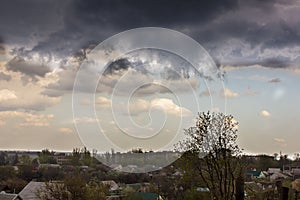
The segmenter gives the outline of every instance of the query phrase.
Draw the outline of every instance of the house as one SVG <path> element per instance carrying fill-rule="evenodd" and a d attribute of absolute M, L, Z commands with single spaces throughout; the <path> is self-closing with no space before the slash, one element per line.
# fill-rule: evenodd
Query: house
<path fill-rule="evenodd" d="M 113 180 L 109 180 L 105 181 L 101 181 L 102 184 L 106 186 L 108 186 L 110 192 L 111 191 L 115 191 L 119 189 L 119 187 L 117 183 Z"/>
<path fill-rule="evenodd" d="M 21 198 L 16 194 L 12 194 L 6 193 L 3 191 L 1 192 L 0 193 L 0 200 L 21 200 Z"/>
<path fill-rule="evenodd" d="M 281 169 L 279 168 L 268 168 L 267 172 L 270 174 L 276 173 L 280 173 L 281 171 Z"/>
<path fill-rule="evenodd" d="M 10 191 L 10 188 L 6 185 L 0 185 L 0 192 L 6 192 Z M 0 198 L 0 200 L 1 200 L 1 199 Z"/>
<path fill-rule="evenodd" d="M 57 164 L 63 165 L 67 165 L 71 163 L 71 161 L 70 156 L 66 153 L 55 153 L 54 157 L 55 157 Z"/>
<path fill-rule="evenodd" d="M 300 169 L 299 168 L 295 168 L 291 170 L 292 175 L 296 176 L 300 176 Z"/>
<path fill-rule="evenodd" d="M 277 173 L 272 173 L 274 174 L 270 175 L 270 180 L 284 179 L 288 178 L 288 176 L 280 172 L 275 172 Z"/>
<path fill-rule="evenodd" d="M 250 170 L 248 171 L 247 171 L 246 175 L 249 177 L 251 177 L 251 179 L 256 178 L 265 178 L 266 176 L 262 171 Z"/>
<path fill-rule="evenodd" d="M 39 199 L 36 194 L 37 194 L 37 192 L 44 190 L 44 189 L 46 185 L 44 182 L 38 182 L 32 181 L 28 183 L 19 194 L 19 197 L 23 200 L 37 200 Z"/>
<path fill-rule="evenodd" d="M 209 192 L 210 191 L 209 188 L 205 187 L 197 187 L 196 190 L 200 192 Z"/>
<path fill-rule="evenodd" d="M 50 164 L 46 163 L 48 164 L 39 164 L 38 169 L 44 168 L 45 169 L 55 168 L 58 169 L 62 167 L 58 164 Z"/>
<path fill-rule="evenodd" d="M 121 168 L 123 168 L 121 164 L 113 164 L 109 166 L 112 170 L 119 171 L 123 169 Z"/>

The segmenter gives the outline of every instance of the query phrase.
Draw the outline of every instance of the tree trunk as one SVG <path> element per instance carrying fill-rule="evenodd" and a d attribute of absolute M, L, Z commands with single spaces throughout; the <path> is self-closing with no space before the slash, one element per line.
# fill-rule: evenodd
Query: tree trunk
<path fill-rule="evenodd" d="M 281 200 L 288 200 L 289 198 L 288 199 L 289 188 L 285 187 L 282 187 L 282 188 L 281 192 L 282 190 Z"/>
<path fill-rule="evenodd" d="M 236 200 L 244 200 L 244 177 L 241 175 L 239 175 L 236 180 L 235 189 L 236 187 Z"/>

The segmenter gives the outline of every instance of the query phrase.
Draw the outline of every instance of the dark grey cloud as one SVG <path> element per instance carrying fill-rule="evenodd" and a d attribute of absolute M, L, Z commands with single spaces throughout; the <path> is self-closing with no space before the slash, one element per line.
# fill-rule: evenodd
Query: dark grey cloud
<path fill-rule="evenodd" d="M 264 57 L 260 58 L 252 58 L 242 57 L 235 59 L 237 58 L 232 58 L 231 60 L 223 61 L 223 65 L 235 66 L 244 67 L 256 65 L 258 65 L 269 68 L 286 68 L 294 65 L 295 64 L 299 63 L 295 58 L 291 58 L 284 56 L 274 56 L 273 54 L 273 56 L 265 58 Z"/>
<path fill-rule="evenodd" d="M 49 67 L 45 64 L 41 63 L 32 63 L 27 61 L 22 58 L 18 57 L 15 57 L 15 58 L 11 60 L 6 64 L 6 68 L 9 70 L 17 72 L 20 72 L 32 78 L 36 78 L 34 77 L 37 76 L 44 77 L 46 73 L 50 72 L 51 71 Z"/>
<path fill-rule="evenodd" d="M 0 55 L 4 55 L 5 53 L 5 48 L 4 43 L 2 38 L 0 36 Z"/>
<path fill-rule="evenodd" d="M 132 66 L 131 62 L 126 58 L 122 58 L 117 60 L 110 63 L 109 63 L 107 67 L 103 73 L 105 75 L 109 74 L 113 74 L 122 70 L 126 70 L 125 71 Z"/>
<path fill-rule="evenodd" d="M 26 44 L 22 55 L 27 56 L 34 52 L 48 56 L 52 59 L 64 59 L 70 56 L 76 56 L 82 60 L 85 54 L 83 50 L 97 44 L 112 35 L 133 28 L 151 26 L 170 28 L 183 32 L 194 38 L 204 46 L 220 65 L 247 65 L 259 64 L 269 67 L 287 67 L 287 63 L 300 63 L 291 55 L 281 55 L 288 59 L 276 58 L 280 55 L 265 53 L 269 51 L 277 52 L 285 48 L 294 48 L 300 45 L 300 37 L 299 2 L 295 0 L 248 0 L 244 1 L 234 0 L 224 0 L 200 1 L 192 0 L 187 2 L 178 0 L 173 1 L 163 0 L 144 1 L 134 0 L 123 1 L 119 0 L 66 1 L 62 3 L 57 1 L 42 1 L 32 0 L 26 1 L 14 0 L 1 3 L 0 10 L 1 15 L 0 20 L 1 26 L 0 31 L 6 43 L 13 44 Z M 255 49 L 257 51 L 251 55 L 245 53 Z M 11 53 L 20 55 L 20 51 L 15 51 Z"/>
<path fill-rule="evenodd" d="M 6 43 L 13 44 L 26 45 L 40 41 L 44 39 L 51 33 L 56 32 L 63 27 L 63 22 L 62 18 L 66 3 L 57 1 L 46 0 L 42 2 L 37 0 L 30 0 L 26 1 L 18 0 L 13 0 L 11 1 L 2 1 L 0 4 L 0 32 L 3 39 Z"/>
<path fill-rule="evenodd" d="M 287 57 L 278 57 L 276 58 L 271 58 L 265 59 L 260 62 L 261 65 L 266 67 L 279 68 L 287 67 L 291 64 L 291 60 Z"/>
<path fill-rule="evenodd" d="M 279 78 L 275 78 L 271 79 L 267 82 L 272 83 L 280 83 L 281 81 L 281 79 Z"/>
<path fill-rule="evenodd" d="M 73 54 L 90 44 L 97 44 L 112 35 L 125 30 L 139 27 L 152 26 L 175 28 L 187 24 L 193 24 L 201 22 L 206 22 L 211 18 L 232 8 L 237 5 L 237 1 L 227 0 L 220 4 L 218 0 L 214 0 L 209 3 L 202 4 L 195 0 L 188 3 L 181 1 L 145 1 L 141 2 L 136 0 L 125 1 L 99 1 L 93 0 L 88 2 L 82 1 L 73 1 L 67 5 L 63 19 L 64 28 L 50 35 L 48 40 L 40 41 L 33 49 L 33 51 L 46 51 L 59 52 L 60 55 L 68 55 Z"/>
<path fill-rule="evenodd" d="M 137 51 L 131 52 L 123 57 L 119 58 L 116 60 L 108 64 L 103 74 L 106 75 L 111 75 L 115 73 L 126 73 L 130 67 L 131 68 L 146 75 L 152 73 L 147 69 L 151 68 L 151 62 L 155 61 L 158 66 L 159 64 L 162 69 L 160 76 L 167 80 L 174 80 L 182 78 L 189 78 L 192 70 L 192 66 L 185 60 L 169 52 L 162 50 L 144 49 Z M 169 67 L 166 66 L 173 66 Z"/>

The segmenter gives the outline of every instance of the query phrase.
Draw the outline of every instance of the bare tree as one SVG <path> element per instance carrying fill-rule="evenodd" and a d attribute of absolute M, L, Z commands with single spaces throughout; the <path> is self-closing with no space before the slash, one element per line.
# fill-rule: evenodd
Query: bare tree
<path fill-rule="evenodd" d="M 63 200 L 70 199 L 70 194 L 67 190 L 65 186 L 62 182 L 46 182 L 44 187 L 43 187 L 36 192 L 36 195 L 39 199 L 44 200 Z"/>
<path fill-rule="evenodd" d="M 206 112 L 199 113 L 196 121 L 196 125 L 185 130 L 187 138 L 183 141 L 179 143 L 177 148 L 178 148 L 187 152 L 183 157 L 184 160 L 190 164 L 191 170 L 196 170 L 199 174 L 206 186 L 210 189 L 211 199 L 229 200 L 236 199 L 237 196 L 243 196 L 236 194 L 236 182 L 237 178 L 243 176 L 243 167 L 239 158 L 241 151 L 236 143 L 238 127 L 238 122 L 230 115 L 227 116 L 221 113 L 214 113 Z"/>
<path fill-rule="evenodd" d="M 105 185 L 94 182 L 87 183 L 79 176 L 72 176 L 74 177 L 69 177 L 66 179 L 60 182 L 46 182 L 44 186 L 36 192 L 36 195 L 39 199 L 44 200 L 87 200 L 85 199 L 92 200 L 102 200 L 107 199 L 106 196 L 107 196 L 109 192 L 109 188 Z"/>

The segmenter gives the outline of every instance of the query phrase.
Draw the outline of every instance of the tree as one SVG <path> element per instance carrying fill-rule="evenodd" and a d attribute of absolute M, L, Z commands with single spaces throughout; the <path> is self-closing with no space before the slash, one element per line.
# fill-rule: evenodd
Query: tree
<path fill-rule="evenodd" d="M 29 181 L 33 179 L 35 177 L 36 173 L 33 172 L 33 167 L 29 165 L 19 165 L 18 168 L 19 169 L 18 173 L 18 177 L 24 180 Z"/>
<path fill-rule="evenodd" d="M 80 165 L 81 152 L 80 148 L 73 148 L 73 150 L 71 158 L 71 163 L 72 165 L 76 165 L 76 166 Z"/>
<path fill-rule="evenodd" d="M 12 158 L 12 165 L 17 165 L 19 162 L 19 157 L 17 153 L 15 153 L 15 154 Z"/>
<path fill-rule="evenodd" d="M 67 177 L 64 181 L 64 183 L 67 189 L 70 193 L 71 195 L 71 199 L 81 200 L 85 200 L 86 198 L 85 199 L 87 192 L 86 181 L 80 176 L 78 175 L 74 175 L 76 176 Z"/>
<path fill-rule="evenodd" d="M 57 164 L 56 159 L 54 157 L 54 153 L 52 150 L 51 153 L 48 149 L 44 149 L 40 154 L 39 152 L 39 162 L 43 164 L 47 163 L 52 164 Z"/>
<path fill-rule="evenodd" d="M 86 199 L 93 200 L 103 200 L 107 199 L 106 196 L 108 195 L 109 191 L 108 187 L 104 185 L 96 183 L 97 182 L 92 182 L 86 186 Z"/>
<path fill-rule="evenodd" d="M 96 183 L 97 182 L 92 182 L 88 184 L 85 181 L 82 177 L 78 175 L 74 175 L 74 176 L 69 177 L 60 182 L 46 182 L 44 187 L 40 190 L 37 191 L 36 195 L 39 199 L 44 200 L 63 200 L 67 199 L 78 200 L 102 200 L 107 199 L 106 196 L 107 196 L 109 192 L 108 188 L 104 185 Z"/>
<path fill-rule="evenodd" d="M 29 155 L 22 155 L 20 158 L 20 163 L 24 165 L 30 165 L 31 163 L 31 159 Z"/>
<path fill-rule="evenodd" d="M 46 182 L 44 187 L 40 189 L 36 192 L 36 195 L 39 199 L 44 200 L 61 200 L 72 199 L 70 198 L 70 194 L 67 190 L 64 184 L 60 182 Z"/>
<path fill-rule="evenodd" d="M 293 191 L 294 189 L 295 191 L 295 199 L 298 199 L 298 197 L 300 189 L 300 180 L 298 179 L 297 179 L 291 183 Z"/>
<path fill-rule="evenodd" d="M 214 113 L 206 112 L 199 113 L 196 121 L 196 125 L 185 130 L 186 139 L 180 142 L 177 148 L 178 148 L 187 152 L 183 155 L 183 159 L 189 164 L 184 165 L 189 168 L 184 170 L 196 170 L 205 184 L 210 190 L 211 199 L 217 199 L 224 200 L 235 199 L 235 183 L 237 179 L 241 175 L 244 168 L 239 157 L 242 154 L 236 142 L 237 139 L 238 123 L 231 115 L 225 115 L 221 113 Z"/>
<path fill-rule="evenodd" d="M 81 151 L 82 157 L 82 164 L 88 166 L 90 166 L 92 161 L 92 159 L 90 151 L 85 147 L 84 148 L 83 147 Z"/>
<path fill-rule="evenodd" d="M 7 185 L 10 190 L 9 192 L 12 193 L 19 193 L 27 184 L 28 183 L 24 180 L 20 179 L 16 177 L 14 177 L 9 179 L 5 181 L 2 181 L 1 184 L 3 185 Z"/>
<path fill-rule="evenodd" d="M 63 176 L 63 174 L 61 170 L 59 169 L 61 168 L 53 167 L 42 167 L 38 169 L 38 172 L 41 176 L 41 180 L 58 180 L 62 178 Z"/>
<path fill-rule="evenodd" d="M 3 181 L 11 178 L 15 178 L 16 176 L 16 174 L 14 168 L 11 166 L 0 166 L 0 180 Z"/>
<path fill-rule="evenodd" d="M 3 152 L 0 152 L 0 165 L 7 165 L 8 163 L 8 157 L 7 153 Z"/>

